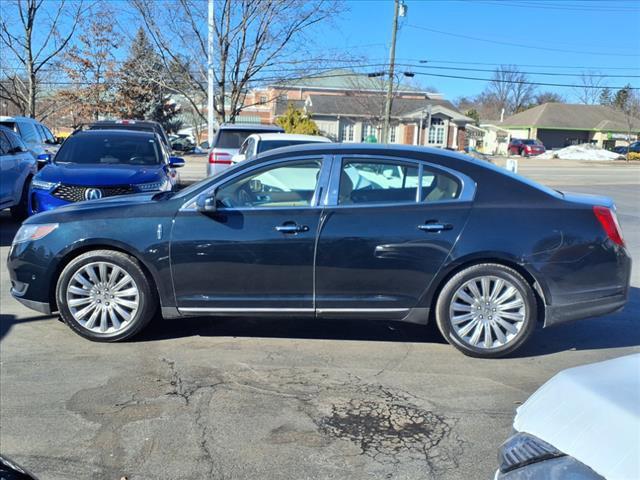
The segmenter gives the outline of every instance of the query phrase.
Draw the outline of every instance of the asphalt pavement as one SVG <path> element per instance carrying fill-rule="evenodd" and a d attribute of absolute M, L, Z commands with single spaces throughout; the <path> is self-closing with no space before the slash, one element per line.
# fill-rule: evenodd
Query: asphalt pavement
<path fill-rule="evenodd" d="M 543 383 L 562 369 L 640 351 L 640 165 L 522 161 L 520 172 L 557 188 L 609 195 L 615 199 L 624 234 L 634 261 L 632 298 L 623 312 L 536 332 L 529 344 L 514 357 L 492 361 L 467 358 L 445 343 L 434 328 L 382 322 L 213 318 L 155 321 L 138 338 L 123 344 L 95 344 L 76 336 L 54 316 L 43 316 L 24 308 L 10 297 L 6 266 L 0 266 L 0 450 L 43 479 L 280 479 L 487 479 L 495 469 L 497 447 L 509 436 L 515 408 Z M 5 259 L 17 226 L 4 212 L 0 216 L 0 256 Z M 188 160 L 183 178 L 201 176 L 204 159 Z"/>

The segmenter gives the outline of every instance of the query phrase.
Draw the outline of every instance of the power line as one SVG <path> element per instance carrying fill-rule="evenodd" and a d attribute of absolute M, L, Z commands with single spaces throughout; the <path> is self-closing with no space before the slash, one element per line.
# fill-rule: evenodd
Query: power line
<path fill-rule="evenodd" d="M 575 50 L 562 49 L 530 45 L 489 39 L 442 31 L 430 28 L 407 24 L 408 27 L 439 34 L 460 38 L 470 39 L 471 40 L 516 47 L 532 49 L 558 52 L 580 54 L 606 56 L 637 57 L 640 57 L 640 53 L 630 54 L 603 52 L 591 52 Z"/>

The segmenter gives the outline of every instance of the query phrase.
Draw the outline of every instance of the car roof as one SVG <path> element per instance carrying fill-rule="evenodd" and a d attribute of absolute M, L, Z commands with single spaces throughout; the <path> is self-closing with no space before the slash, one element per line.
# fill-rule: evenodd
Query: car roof
<path fill-rule="evenodd" d="M 16 121 L 16 120 L 33 122 L 37 123 L 41 123 L 39 121 L 35 119 L 30 117 L 20 116 L 0 116 L 0 121 Z"/>
<path fill-rule="evenodd" d="M 76 131 L 73 135 L 73 137 L 83 136 L 103 136 L 107 134 L 114 135 L 114 134 L 121 135 L 144 137 L 148 137 L 152 138 L 155 137 L 156 133 L 152 131 L 138 130 L 116 129 L 97 129 L 95 130 L 86 130 Z"/>
<path fill-rule="evenodd" d="M 219 130 L 250 130 L 258 132 L 263 131 L 272 131 L 270 132 L 279 131 L 283 131 L 283 128 L 277 125 L 269 124 L 239 124 L 223 124 L 219 126 Z"/>
<path fill-rule="evenodd" d="M 252 137 L 256 137 L 263 141 L 278 140 L 287 140 L 294 141 L 298 140 L 303 141 L 331 143 L 331 140 L 325 137 L 316 135 L 293 134 L 281 133 L 257 133 L 250 136 Z"/>
<path fill-rule="evenodd" d="M 94 125 L 98 126 L 107 125 L 124 125 L 122 126 L 130 125 L 153 126 L 160 126 L 162 125 L 158 122 L 150 120 L 123 119 L 122 119 L 117 120 L 102 120 L 90 123 L 89 126 L 93 126 Z"/>

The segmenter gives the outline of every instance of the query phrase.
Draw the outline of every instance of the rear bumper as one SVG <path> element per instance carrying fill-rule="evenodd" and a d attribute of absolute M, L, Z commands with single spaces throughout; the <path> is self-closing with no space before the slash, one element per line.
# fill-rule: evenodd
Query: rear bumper
<path fill-rule="evenodd" d="M 626 293 L 599 298 L 584 302 L 561 305 L 549 305 L 545 306 L 545 318 L 544 327 L 547 327 L 571 321 L 600 316 L 616 312 L 622 309 L 628 300 L 628 289 Z"/>

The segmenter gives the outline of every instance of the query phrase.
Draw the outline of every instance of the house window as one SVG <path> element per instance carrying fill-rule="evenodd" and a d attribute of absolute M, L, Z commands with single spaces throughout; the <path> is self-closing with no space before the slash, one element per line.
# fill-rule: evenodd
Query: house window
<path fill-rule="evenodd" d="M 439 118 L 432 118 L 431 123 L 431 128 L 429 129 L 428 142 L 430 144 L 443 144 L 445 135 L 445 125 L 443 120 Z"/>
<path fill-rule="evenodd" d="M 259 99 L 259 103 L 262 104 L 266 104 L 267 102 L 267 96 L 265 95 L 260 95 Z"/>
<path fill-rule="evenodd" d="M 377 140 L 377 130 L 375 126 L 367 123 L 363 125 L 363 131 L 362 129 L 363 137 L 362 141 L 372 141 L 374 138 L 376 142 Z"/>
<path fill-rule="evenodd" d="M 390 126 L 389 129 L 389 143 L 396 143 L 397 139 L 397 131 L 398 127 L 396 126 Z"/>
<path fill-rule="evenodd" d="M 342 121 L 340 125 L 340 142 L 354 142 L 354 123 L 346 121 Z"/>

